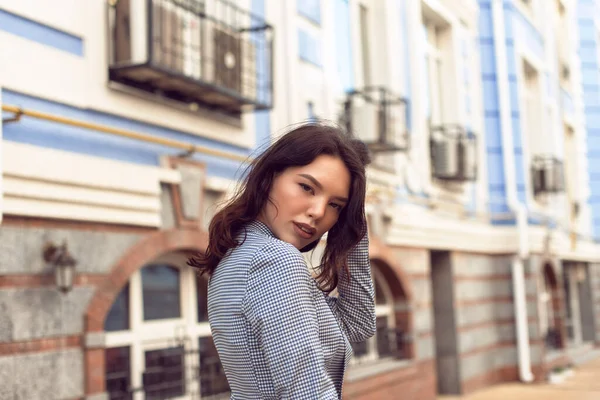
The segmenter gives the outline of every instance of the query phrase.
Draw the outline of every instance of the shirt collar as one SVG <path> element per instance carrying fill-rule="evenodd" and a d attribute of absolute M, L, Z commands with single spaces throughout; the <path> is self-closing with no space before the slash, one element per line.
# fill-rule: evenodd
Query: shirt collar
<path fill-rule="evenodd" d="M 267 227 L 267 225 L 262 222 L 256 220 L 246 225 L 246 227 L 247 231 L 259 233 L 270 237 L 276 237 L 272 231 Z"/>

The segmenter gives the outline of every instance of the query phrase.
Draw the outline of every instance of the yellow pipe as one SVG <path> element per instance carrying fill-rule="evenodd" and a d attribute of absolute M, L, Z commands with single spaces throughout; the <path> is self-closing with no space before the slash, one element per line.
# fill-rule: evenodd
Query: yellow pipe
<path fill-rule="evenodd" d="M 36 111 L 22 109 L 16 106 L 8 105 L 2 105 L 2 111 L 9 112 L 16 114 L 63 124 L 92 130 L 137 140 L 163 145 L 168 147 L 181 149 L 185 151 L 202 153 L 208 155 L 225 158 L 237 161 L 248 162 L 250 158 L 232 153 L 208 148 L 165 138 L 156 137 L 146 134 L 107 126 L 63 117 Z"/>

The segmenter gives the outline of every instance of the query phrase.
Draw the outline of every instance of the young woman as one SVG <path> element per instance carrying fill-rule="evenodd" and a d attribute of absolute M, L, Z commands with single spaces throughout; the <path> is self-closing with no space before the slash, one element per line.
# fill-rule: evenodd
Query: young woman
<path fill-rule="evenodd" d="M 309 124 L 298 127 L 282 137 L 253 162 L 240 191 L 210 222 L 208 251 L 189 260 L 189 264 L 210 275 L 208 294 L 208 314 L 214 341 L 231 389 L 231 399 L 340 399 L 344 373 L 352 352 L 349 342 L 362 342 L 375 333 L 374 291 L 371 279 L 366 221 L 364 207 L 366 187 L 365 167 L 369 158 L 363 144 L 336 128 L 318 124 Z M 326 232 L 327 236 L 325 249 L 315 279 L 311 274 L 301 253 L 314 249 Z M 336 288 L 338 296 L 329 296 Z"/>

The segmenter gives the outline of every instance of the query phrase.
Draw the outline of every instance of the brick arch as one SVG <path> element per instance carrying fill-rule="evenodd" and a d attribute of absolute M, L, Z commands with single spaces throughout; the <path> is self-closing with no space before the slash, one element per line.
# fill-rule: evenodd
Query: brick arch
<path fill-rule="evenodd" d="M 176 251 L 189 251 L 190 253 L 198 251 L 205 251 L 208 239 L 208 235 L 204 232 L 194 230 L 175 229 L 171 230 L 162 230 L 146 236 L 137 243 L 114 265 L 106 278 L 98 287 L 88 307 L 85 317 L 85 326 L 86 332 L 94 332 L 103 331 L 105 319 L 113 303 L 121 290 L 129 280 L 133 273 L 163 254 Z"/>
<path fill-rule="evenodd" d="M 175 229 L 158 231 L 144 237 L 127 252 L 112 268 L 105 280 L 98 286 L 94 296 L 90 302 L 85 317 L 85 331 L 86 337 L 84 342 L 96 342 L 92 339 L 96 333 L 101 335 L 104 329 L 104 322 L 114 301 L 133 273 L 163 254 L 176 251 L 185 251 L 190 252 L 205 251 L 208 240 L 207 233 L 195 230 Z M 103 394 L 105 390 L 105 359 L 104 346 L 100 340 L 100 343 L 86 345 L 84 362 L 85 366 L 85 395 Z"/>
<path fill-rule="evenodd" d="M 370 239 L 369 255 L 371 260 L 377 262 L 380 271 L 385 278 L 394 298 L 396 328 L 406 333 L 410 337 L 414 337 L 414 319 L 411 307 L 413 299 L 413 293 L 410 278 L 398 262 L 391 248 L 386 245 L 378 238 L 372 236 Z M 403 351 L 407 358 L 413 359 L 415 356 L 415 346 L 413 340 L 407 340 L 403 346 Z"/>
<path fill-rule="evenodd" d="M 383 264 L 386 267 L 381 271 L 386 278 L 388 284 L 393 292 L 395 299 L 401 297 L 408 303 L 412 302 L 413 296 L 412 288 L 410 284 L 410 278 L 398 262 L 397 263 L 396 257 L 391 248 L 386 245 L 377 237 L 370 237 L 369 255 L 372 260 L 376 260 Z"/>

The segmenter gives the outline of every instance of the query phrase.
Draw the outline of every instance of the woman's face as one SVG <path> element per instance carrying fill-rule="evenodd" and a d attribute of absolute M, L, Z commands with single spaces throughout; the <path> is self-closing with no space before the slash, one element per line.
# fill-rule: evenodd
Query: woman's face
<path fill-rule="evenodd" d="M 294 245 L 297 249 L 301 249 L 318 239 L 336 224 L 342 210 L 348 202 L 351 178 L 349 172 L 344 164 L 338 157 L 327 155 L 321 155 L 308 165 L 288 168 L 275 177 L 269 196 L 271 202 L 267 202 L 260 216 L 259 220 L 267 225 L 277 238 Z"/>

